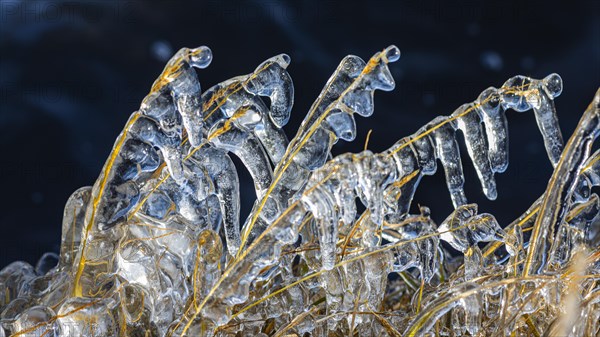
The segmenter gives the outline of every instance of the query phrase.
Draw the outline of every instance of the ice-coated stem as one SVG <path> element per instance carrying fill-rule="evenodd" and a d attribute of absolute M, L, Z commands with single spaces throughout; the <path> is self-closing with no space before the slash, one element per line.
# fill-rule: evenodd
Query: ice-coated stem
<path fill-rule="evenodd" d="M 600 131 L 600 88 L 596 93 L 592 102 L 587 108 L 576 129 L 566 146 L 547 187 L 540 211 L 533 229 L 523 272 L 524 276 L 542 273 L 548 259 L 549 250 L 554 240 L 554 229 L 562 223 L 571 201 L 571 197 L 574 190 L 583 165 L 589 156 L 593 142 L 597 138 Z"/>

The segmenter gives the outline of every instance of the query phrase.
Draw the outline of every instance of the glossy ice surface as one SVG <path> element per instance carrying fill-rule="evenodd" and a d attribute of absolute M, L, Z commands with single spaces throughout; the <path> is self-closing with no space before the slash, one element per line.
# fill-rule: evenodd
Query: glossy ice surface
<path fill-rule="evenodd" d="M 209 48 L 181 49 L 169 62 L 141 104 L 128 121 L 95 184 L 75 191 L 65 206 L 60 257 L 46 253 L 36 267 L 18 261 L 0 270 L 0 336 L 353 336 L 548 335 L 593 336 L 600 330 L 600 241 L 599 200 L 592 187 L 600 185 L 600 154 L 590 152 L 600 129 L 600 90 L 568 143 L 564 143 L 553 101 L 563 90 L 560 76 L 554 73 L 540 80 L 516 75 L 499 88 L 486 88 L 477 99 L 437 118 L 381 153 L 363 152 L 332 157 L 330 150 L 338 140 L 352 141 L 356 135 L 355 114 L 365 117 L 373 115 L 375 90 L 391 91 L 395 85 L 388 66 L 400 58 L 400 49 L 392 45 L 365 61 L 354 55 L 343 58 L 290 142 L 282 129 L 289 119 L 294 99 L 294 87 L 287 69 L 291 58 L 283 53 L 262 62 L 252 73 L 232 78 L 202 91 L 196 70 L 207 67 L 213 58 Z M 499 224 L 493 215 L 479 212 L 477 205 L 469 203 L 463 189 L 464 179 L 458 133 L 461 133 L 485 195 L 492 200 L 497 197 L 495 175 L 508 169 L 508 110 L 523 112 L 532 110 L 555 171 L 543 196 L 512 224 Z M 440 165 L 448 185 L 432 193 L 448 190 L 455 209 L 439 226 L 431 219 L 428 207 L 410 208 L 421 177 L 435 173 Z M 238 173 L 230 155 L 237 155 L 254 180 L 256 200 L 249 216 L 241 223 Z"/>

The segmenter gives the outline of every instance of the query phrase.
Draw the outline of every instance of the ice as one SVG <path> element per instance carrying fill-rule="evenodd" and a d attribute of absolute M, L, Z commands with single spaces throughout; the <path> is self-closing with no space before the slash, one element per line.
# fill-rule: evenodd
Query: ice
<path fill-rule="evenodd" d="M 434 275 L 438 265 L 438 260 L 439 239 L 436 233 L 436 225 L 429 216 L 429 208 L 422 207 L 420 215 L 410 215 L 401 222 L 383 231 L 383 238 L 393 243 L 397 244 L 406 241 L 407 245 L 400 246 L 396 251 L 399 256 L 402 256 L 403 261 L 402 266 L 413 266 L 419 268 L 422 278 L 426 281 L 430 281 Z M 396 271 L 403 271 L 404 269 L 396 269 Z M 414 240 L 419 240 L 416 242 L 410 242 Z"/>
<path fill-rule="evenodd" d="M 305 194 L 302 198 L 302 201 L 318 221 L 318 225 L 320 232 L 319 239 L 323 268 L 327 270 L 332 269 L 335 263 L 338 226 L 337 222 L 333 219 L 337 218 L 334 213 L 336 208 L 336 203 L 334 194 L 336 190 L 331 191 L 325 188 L 317 188 L 309 194 Z M 337 184 L 334 180 L 332 184 Z"/>
<path fill-rule="evenodd" d="M 598 90 L 592 102 L 585 111 L 577 131 L 569 141 L 562 155 L 565 159 L 558 162 L 551 180 L 557 182 L 548 185 L 544 198 L 544 204 L 551 204 L 557 206 L 544 208 L 538 216 L 532 233 L 531 244 L 529 249 L 525 266 L 525 275 L 542 271 L 547 263 L 549 251 L 554 242 L 554 234 L 551 230 L 562 223 L 567 213 L 569 203 L 560 200 L 570 200 L 577 184 L 579 169 L 588 159 L 593 141 L 599 136 L 600 122 L 600 90 Z M 558 175 L 562 178 L 557 180 Z"/>
<path fill-rule="evenodd" d="M 477 214 L 477 204 L 467 204 L 459 207 L 442 222 L 438 229 L 441 239 L 449 243 L 454 248 L 462 252 L 466 251 L 470 245 L 469 238 L 469 230 L 466 225 L 466 222 Z"/>
<path fill-rule="evenodd" d="M 401 248 L 393 250 L 394 254 L 394 260 L 391 264 L 392 271 L 399 273 L 404 271 L 412 267 L 419 267 L 419 254 L 417 245 L 413 243 L 408 243 Z"/>
<path fill-rule="evenodd" d="M 191 146 L 195 147 L 200 146 L 202 139 L 203 116 L 201 110 L 201 103 L 200 99 L 201 89 L 195 71 L 190 67 L 182 66 L 181 74 L 170 83 L 169 86 L 173 100 L 181 117 L 183 125 L 186 131 Z"/>
<path fill-rule="evenodd" d="M 564 150 L 553 101 L 562 91 L 562 80 L 554 73 L 541 80 L 520 76 L 512 77 L 499 89 L 488 87 L 475 100 L 433 120 L 381 152 L 366 151 L 333 155 L 332 148 L 339 140 L 353 141 L 357 134 L 355 115 L 367 117 L 374 113 L 374 90 L 390 91 L 395 85 L 388 65 L 399 58 L 399 49 L 392 45 L 365 61 L 356 56 L 346 56 L 336 69 L 290 142 L 282 128 L 289 121 L 295 91 L 287 69 L 291 59 L 283 53 L 266 60 L 249 73 L 225 80 L 202 92 L 196 69 L 205 68 L 213 58 L 209 48 L 181 49 L 169 62 L 138 109 L 130 116 L 95 184 L 75 191 L 64 207 L 60 255 L 45 253 L 34 267 L 18 261 L 0 270 L 0 336 L 262 336 L 481 335 L 500 334 L 547 335 L 559 330 L 564 303 L 578 299 L 578 310 L 571 321 L 575 336 L 592 336 L 598 331 L 597 288 L 600 205 L 594 187 L 600 185 L 600 152 L 591 153 L 600 129 L 600 89 Z M 520 218 L 506 225 L 467 200 L 462 187 L 465 182 L 459 144 L 462 137 L 485 196 L 496 199 L 495 175 L 508 167 L 508 127 L 506 110 L 518 111 L 533 110 L 552 164 L 557 166 L 545 192 Z M 423 177 L 436 174 L 439 159 L 448 185 L 429 191 L 437 196 L 450 192 L 454 210 L 438 225 L 438 218 L 415 194 Z M 240 220 L 240 183 L 237 170 L 247 170 L 253 179 L 256 198 L 249 217 Z M 231 156 L 237 156 L 244 166 L 236 168 Z"/>
<path fill-rule="evenodd" d="M 232 255 L 236 254 L 240 244 L 240 226 L 239 222 L 240 206 L 240 198 L 239 181 L 236 169 L 233 161 L 220 150 L 215 148 L 206 146 L 192 156 L 190 161 L 206 170 L 214 185 L 216 195 L 219 197 L 221 212 L 223 216 L 224 228 L 226 234 L 227 248 Z"/>
<path fill-rule="evenodd" d="M 366 65 L 360 58 L 353 56 L 347 56 L 340 64 L 313 105 L 300 127 L 296 136 L 289 146 L 281 161 L 276 165 L 271 193 L 277 195 L 275 204 L 285 205 L 285 200 L 293 198 L 308 178 L 309 172 L 323 166 L 329 158 L 331 148 L 337 141 L 338 137 L 350 137 L 346 132 L 351 125 L 340 126 L 336 124 L 332 127 L 325 119 L 332 114 L 344 113 L 351 116 L 356 113 L 362 116 L 370 116 L 373 111 L 372 97 L 375 89 L 390 91 L 395 85 L 388 68 L 387 63 L 396 61 L 400 55 L 397 47 L 391 46 L 383 51 L 375 54 Z M 261 213 L 272 209 L 265 208 L 270 196 L 262 197 L 262 200 L 254 208 L 244 227 L 242 238 L 243 244 L 246 237 L 250 242 L 261 233 L 264 226 L 255 228 L 259 218 L 264 218 Z M 294 186 L 286 184 L 292 180 Z M 274 215 L 274 219 L 278 216 L 279 211 Z"/>
<path fill-rule="evenodd" d="M 388 150 L 397 163 L 402 186 L 398 187 L 392 184 L 388 189 L 387 203 L 392 204 L 392 198 L 398 200 L 398 208 L 403 215 L 408 212 L 413 196 L 422 176 L 434 174 L 437 168 L 434 160 L 439 159 L 444 169 L 448 188 L 454 207 L 458 207 L 467 203 L 463 188 L 465 180 L 458 143 L 456 137 L 456 130 L 460 130 L 464 135 L 467 151 L 474 165 L 484 193 L 489 200 L 497 199 L 497 192 L 494 174 L 504 172 L 508 166 L 508 126 L 505 110 L 510 108 L 521 112 L 533 109 L 548 152 L 552 163 L 556 163 L 562 152 L 563 141 L 554 107 L 553 98 L 558 96 L 562 90 L 562 81 L 558 75 L 552 74 L 541 81 L 522 76 L 516 76 L 510 79 L 499 89 L 491 87 L 483 91 L 475 102 L 462 105 L 449 116 L 439 116 L 411 136 L 400 141 Z M 406 182 L 401 179 L 410 177 L 413 172 L 419 172 Z"/>
<path fill-rule="evenodd" d="M 221 262 L 221 257 L 223 253 L 223 247 L 221 239 L 215 231 L 208 229 L 200 233 L 198 237 L 197 266 L 194 271 L 193 277 L 194 281 L 193 283 L 194 291 L 200 296 L 204 297 L 221 274 L 219 263 Z"/>
<path fill-rule="evenodd" d="M 542 80 L 536 80 L 523 76 L 516 76 L 506 81 L 500 90 L 502 91 L 501 98 L 502 104 L 505 109 L 510 108 L 520 112 L 533 109 L 541 133 L 543 137 L 546 150 L 551 161 L 554 166 L 558 163 L 563 147 L 563 141 L 553 100 L 556 97 L 562 92 L 562 80 L 558 74 L 552 74 Z"/>
<path fill-rule="evenodd" d="M 253 130 L 265 148 L 272 162 L 275 163 L 279 162 L 284 155 L 288 142 L 287 138 L 283 130 L 279 129 L 271 120 L 268 113 L 261 112 L 261 122 L 257 123 Z M 257 100 L 257 104 L 256 107 L 265 107 L 259 109 L 266 109 L 263 102 Z"/>
<path fill-rule="evenodd" d="M 444 168 L 447 185 L 454 207 L 458 207 L 467 203 L 463 188 L 464 182 L 464 177 L 459 147 L 455 137 L 455 130 L 450 120 L 446 117 L 439 117 L 430 123 L 430 125 L 440 125 L 440 127 L 433 132 L 436 144 L 437 152 L 437 156 Z"/>
<path fill-rule="evenodd" d="M 78 251 L 81 240 L 81 232 L 83 231 L 85 212 L 89 203 L 92 187 L 82 187 L 74 192 L 67 201 L 65 206 L 63 215 L 62 232 L 60 256 L 60 260 L 59 265 L 64 268 L 70 268 Z"/>
<path fill-rule="evenodd" d="M 58 333 L 56 325 L 52 320 L 55 314 L 52 309 L 42 306 L 34 306 L 21 313 L 12 324 L 12 331 L 23 332 L 20 336 L 27 337 L 35 337 L 43 335 L 53 336 Z"/>
<path fill-rule="evenodd" d="M 423 151 L 428 151 L 432 149 L 425 148 L 420 154 L 412 145 L 412 139 L 408 138 L 403 138 L 386 151 L 392 156 L 398 172 L 397 175 L 400 177 L 405 177 L 417 171 L 417 177 L 405 182 L 399 180 L 398 185 L 401 181 L 403 185 L 398 187 L 399 191 L 396 193 L 397 209 L 402 215 L 408 212 L 417 186 L 422 175 L 420 171 L 421 158 L 426 161 L 431 160 L 425 156 L 431 156 L 435 159 L 430 152 L 423 153 Z M 392 194 L 391 189 L 388 189 L 388 193 Z"/>
<path fill-rule="evenodd" d="M 318 126 L 310 138 L 306 142 L 304 146 L 300 149 L 294 158 L 294 162 L 303 169 L 311 171 L 323 166 L 328 159 L 330 149 L 334 142 L 334 133 L 320 126 Z"/>
<path fill-rule="evenodd" d="M 490 163 L 488 149 L 488 145 L 486 140 L 479 115 L 477 114 L 476 105 L 472 104 L 465 104 L 457 109 L 451 116 L 457 118 L 457 125 L 464 135 L 468 153 L 473 162 L 484 192 L 487 198 L 491 200 L 495 200 L 497 195 L 495 178 Z"/>
<path fill-rule="evenodd" d="M 481 323 L 481 314 L 482 310 L 479 296 L 474 295 L 472 296 L 468 296 L 463 299 L 461 304 L 464 310 L 465 318 L 465 327 L 468 332 L 472 335 L 477 335 L 480 329 Z"/>
<path fill-rule="evenodd" d="M 440 225 L 438 229 L 441 239 L 449 243 L 454 248 L 462 252 L 466 251 L 471 247 L 480 242 L 501 241 L 506 235 L 499 225 L 494 216 L 485 213 L 477 214 L 477 204 L 469 204 L 458 208 Z"/>
<path fill-rule="evenodd" d="M 590 198 L 587 201 L 575 204 L 567 217 L 567 222 L 570 228 L 574 229 L 575 235 L 575 242 L 572 244 L 579 245 L 586 243 L 590 245 L 595 244 L 593 240 L 598 229 L 598 215 L 600 212 L 600 202 L 597 194 L 592 194 Z M 558 242 L 556 246 L 560 245 Z"/>
<path fill-rule="evenodd" d="M 36 264 L 35 269 L 36 274 L 41 275 L 43 275 L 50 271 L 55 267 L 57 266 L 59 260 L 59 256 L 58 255 L 54 253 L 49 252 L 43 254 Z"/>
<path fill-rule="evenodd" d="M 468 248 L 464 254 L 465 278 L 467 280 L 473 279 L 479 276 L 481 271 L 483 267 L 481 250 L 476 246 L 472 246 Z"/>
<path fill-rule="evenodd" d="M 508 124 L 505 112 L 500 103 L 500 96 L 497 88 L 491 87 L 482 92 L 478 98 L 476 108 L 480 113 L 485 126 L 485 130 L 488 141 L 488 154 L 491 167 L 494 172 L 501 173 L 507 169 L 509 160 L 508 153 Z"/>
<path fill-rule="evenodd" d="M 290 63 L 290 57 L 285 54 L 281 54 L 270 59 L 259 65 L 255 72 L 256 76 L 251 79 L 245 85 L 245 89 L 251 93 L 262 96 L 268 96 L 271 102 L 270 115 L 272 122 L 279 128 L 283 127 L 288 122 L 294 98 L 294 90 L 291 78 L 285 70 Z"/>
<path fill-rule="evenodd" d="M 553 164 L 557 164 L 560 158 L 564 145 L 563 137 L 561 132 L 553 99 L 562 93 L 562 78 L 557 74 L 551 74 L 538 83 L 537 89 L 539 97 L 539 102 L 533 106 L 538 125 L 543 137 L 547 153 Z"/>
<path fill-rule="evenodd" d="M 254 72 L 248 75 L 233 78 L 208 89 L 202 96 L 206 122 L 209 128 L 226 119 L 232 118 L 237 111 L 247 111 L 258 116 L 257 120 L 252 120 L 250 124 L 242 123 L 241 127 L 247 131 L 255 134 L 261 141 L 273 163 L 277 163 L 281 158 L 287 146 L 287 138 L 281 129 L 287 122 L 293 103 L 293 85 L 285 69 L 289 63 L 288 55 L 280 55 L 264 62 L 256 68 Z M 259 96 L 269 97 L 271 101 L 270 108 Z"/>
<path fill-rule="evenodd" d="M 56 323 L 62 336 L 68 337 L 91 336 L 103 337 L 116 336 L 118 333 L 118 323 L 111 314 L 110 307 L 115 306 L 114 301 L 110 300 L 99 300 L 88 298 L 81 298 L 75 297 L 69 299 L 61 305 L 57 313 Z"/>
<path fill-rule="evenodd" d="M 12 263 L 0 270 L 0 290 L 3 295 L 0 299 L 1 308 L 7 305 L 17 297 L 21 289 L 25 284 L 36 276 L 34 268 L 26 262 L 18 261 Z"/>
<path fill-rule="evenodd" d="M 204 68 L 209 64 L 212 58 L 210 49 L 203 47 L 193 49 L 183 48 L 170 60 L 160 77 L 155 82 L 150 93 L 143 101 L 139 112 L 132 114 L 124 132 L 115 144 L 114 150 L 118 157 L 110 157 L 105 166 L 103 183 L 98 186 L 104 190 L 97 190 L 92 193 L 98 195 L 106 194 L 111 197 L 103 199 L 97 208 L 97 214 L 94 218 L 100 228 L 107 229 L 125 221 L 129 212 L 136 208 L 140 193 L 137 181 L 143 180 L 164 161 L 172 178 L 178 182 L 183 184 L 184 174 L 182 165 L 183 155 L 181 145 L 184 133 L 192 146 L 199 146 L 202 141 L 203 126 L 200 102 L 200 85 L 193 67 Z M 159 150 L 160 156 L 156 152 L 155 148 Z"/>
<path fill-rule="evenodd" d="M 356 123 L 352 115 L 340 110 L 341 111 L 332 112 L 326 119 L 333 132 L 341 139 L 348 141 L 353 141 L 356 136 Z"/>
<path fill-rule="evenodd" d="M 421 137 L 418 136 L 421 135 L 427 130 L 419 130 L 415 136 L 411 137 L 412 144 L 417 154 L 419 162 L 419 167 L 422 173 L 426 175 L 433 175 L 437 170 L 435 143 L 433 139 L 428 135 Z"/>
<path fill-rule="evenodd" d="M 217 147 L 222 148 L 233 153 L 244 163 L 245 167 L 249 170 L 254 182 L 255 189 L 257 197 L 262 197 L 272 181 L 272 171 L 270 162 L 264 149 L 256 137 L 252 134 L 225 122 L 226 123 L 220 123 L 215 126 L 213 131 L 215 135 L 212 139 L 212 143 Z M 227 132 L 221 133 L 217 132 L 221 129 L 227 129 Z"/>
<path fill-rule="evenodd" d="M 449 291 L 438 298 L 431 301 L 429 305 L 417 315 L 409 324 L 407 328 L 404 332 L 404 335 L 423 335 L 432 328 L 436 321 L 437 321 L 445 314 L 459 306 L 463 307 L 467 304 L 461 300 L 456 298 L 456 295 L 467 291 L 471 291 L 479 286 L 473 283 L 464 283 Z M 465 328 L 463 326 L 458 328 Z M 445 305 L 439 305 L 443 303 Z"/>
<path fill-rule="evenodd" d="M 206 68 L 212 60 L 212 51 L 207 47 L 202 46 L 194 49 L 183 48 L 174 55 L 157 81 L 153 84 L 153 91 L 167 85 L 172 92 L 173 99 L 182 118 L 191 145 L 195 147 L 200 146 L 202 139 L 202 118 L 199 99 L 200 91 L 200 85 L 196 75 L 192 67 L 202 68 Z"/>

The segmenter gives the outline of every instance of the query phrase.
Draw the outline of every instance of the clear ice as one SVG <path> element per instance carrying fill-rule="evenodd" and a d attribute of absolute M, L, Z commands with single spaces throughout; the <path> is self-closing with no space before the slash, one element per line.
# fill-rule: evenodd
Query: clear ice
<path fill-rule="evenodd" d="M 77 189 L 67 201 L 64 211 L 60 255 L 46 253 L 35 267 L 19 260 L 0 270 L 0 337 L 9 336 L 395 336 L 485 336 L 489 335 L 546 336 L 567 332 L 571 337 L 600 335 L 600 203 L 594 187 L 600 185 L 600 151 L 592 153 L 593 143 L 600 133 L 600 89 L 568 142 L 564 143 L 554 102 L 563 90 L 561 77 L 554 73 L 540 80 L 516 75 L 498 88 L 488 87 L 473 101 L 435 119 L 378 154 L 367 150 L 333 157 L 330 150 L 339 140 L 352 141 L 356 136 L 356 115 L 369 118 L 374 112 L 374 91 L 391 91 L 395 85 L 389 66 L 400 58 L 399 48 L 390 45 L 366 61 L 352 54 L 343 59 L 308 112 L 294 137 L 289 140 L 282 128 L 288 123 L 294 100 L 294 86 L 287 68 L 292 60 L 285 53 L 266 60 L 248 74 L 226 80 L 202 91 L 197 70 L 207 67 L 213 58 L 209 47 L 183 48 L 172 57 L 137 110 L 131 115 L 94 185 Z M 508 110 L 533 112 L 554 172 L 543 195 L 513 223 L 503 224 L 468 201 L 461 157 L 471 159 L 485 196 L 493 201 L 498 196 L 495 175 L 508 169 Z M 421 178 L 436 173 L 441 166 L 454 210 L 439 226 L 432 218 L 430 209 L 421 205 L 416 213 L 411 205 Z M 249 216 L 241 222 L 239 178 L 231 155 L 238 157 L 253 178 L 256 200 Z M 458 133 L 462 133 L 467 152 L 461 156 Z"/>

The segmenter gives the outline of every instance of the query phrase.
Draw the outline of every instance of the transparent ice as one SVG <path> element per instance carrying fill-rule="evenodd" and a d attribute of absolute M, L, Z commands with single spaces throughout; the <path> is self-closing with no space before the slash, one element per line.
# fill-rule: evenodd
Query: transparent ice
<path fill-rule="evenodd" d="M 473 101 L 435 119 L 378 154 L 368 150 L 333 157 L 330 150 L 339 140 L 352 141 L 356 136 L 356 115 L 369 118 L 374 112 L 374 91 L 391 91 L 395 84 L 388 66 L 400 58 L 400 49 L 391 45 L 365 61 L 353 54 L 342 59 L 290 141 L 282 129 L 290 119 L 295 90 L 287 68 L 292 60 L 285 53 L 266 60 L 248 74 L 231 78 L 202 91 L 197 70 L 207 67 L 213 58 L 209 48 L 181 49 L 168 63 L 137 110 L 131 115 L 94 185 L 80 188 L 68 199 L 64 211 L 60 255 L 46 253 L 35 267 L 18 261 L 0 270 L 0 336 L 429 336 L 548 335 L 592 336 L 600 334 L 600 203 L 593 187 L 600 185 L 600 151 L 592 153 L 593 143 L 600 133 L 600 89 L 568 142 L 564 143 L 554 102 L 563 90 L 561 77 L 554 73 L 540 80 L 516 75 L 498 88 L 488 87 Z M 495 175 L 508 169 L 509 148 L 507 111 L 533 112 L 554 172 L 543 195 L 513 223 L 502 224 L 467 199 L 458 132 L 462 133 L 468 157 L 473 164 L 484 195 L 492 201 L 498 196 Z M 440 166 L 448 185 L 430 193 L 448 193 L 455 210 L 438 225 L 431 217 L 431 210 L 422 204 L 417 211 L 411 201 L 423 176 L 434 175 Z M 240 221 L 240 181 L 231 155 L 238 157 L 253 180 L 256 199 L 247 219 Z"/>

